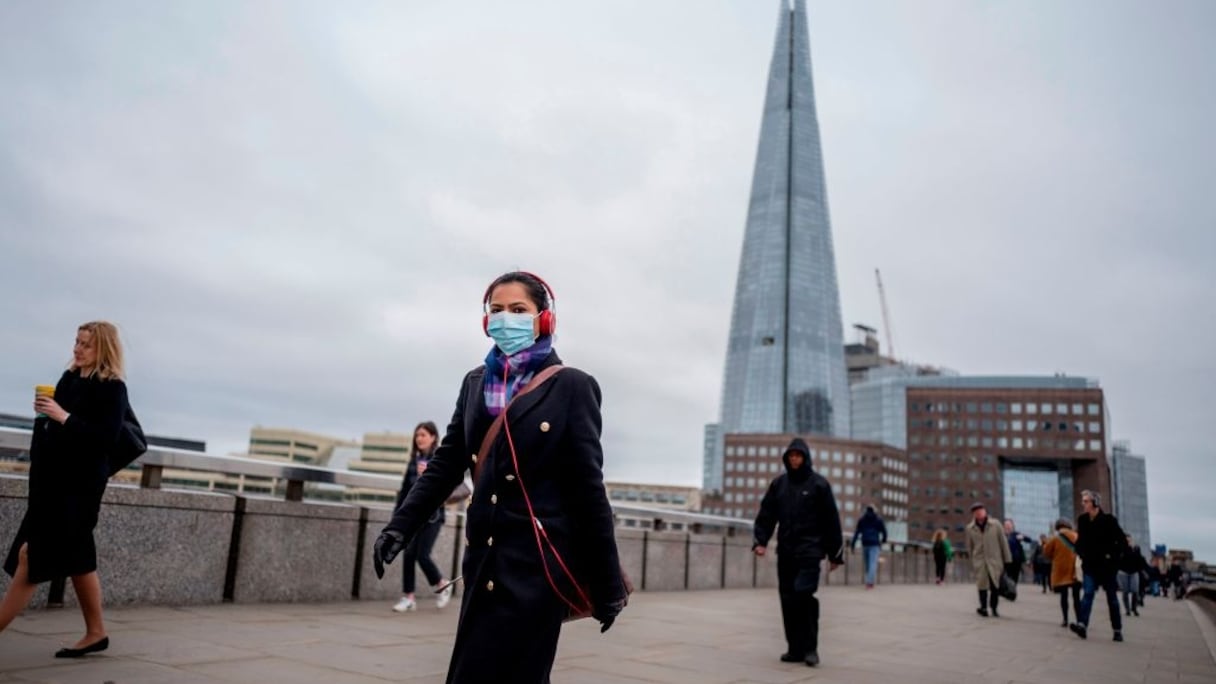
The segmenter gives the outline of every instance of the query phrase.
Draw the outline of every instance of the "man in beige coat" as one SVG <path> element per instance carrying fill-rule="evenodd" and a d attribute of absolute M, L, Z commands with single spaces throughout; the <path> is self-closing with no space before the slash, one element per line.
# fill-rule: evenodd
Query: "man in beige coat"
<path fill-rule="evenodd" d="M 975 519 L 966 527 L 966 538 L 968 553 L 971 559 L 978 589 L 980 606 L 977 610 L 978 615 L 988 617 L 990 606 L 992 616 L 998 617 L 999 588 L 1004 566 L 1012 561 L 1012 555 L 1000 522 L 990 521 L 985 506 L 977 501 L 970 507 Z"/>

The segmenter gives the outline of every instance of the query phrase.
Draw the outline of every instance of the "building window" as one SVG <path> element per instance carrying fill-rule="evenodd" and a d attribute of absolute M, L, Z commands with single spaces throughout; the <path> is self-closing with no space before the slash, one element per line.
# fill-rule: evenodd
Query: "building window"
<path fill-rule="evenodd" d="M 1012 420 L 1012 431 L 1022 431 L 1023 427 L 1023 422 L 1020 420 Z"/>
<path fill-rule="evenodd" d="M 1004 437 L 997 437 L 997 447 L 1003 449 L 1008 448 L 1008 438 Z"/>
<path fill-rule="evenodd" d="M 1011 413 L 1018 415 L 1022 414 L 1022 403 L 1014 403 L 1010 405 Z"/>
<path fill-rule="evenodd" d="M 1091 416 L 1095 416 L 1100 415 L 1100 408 L 1099 404 L 1094 403 L 1090 403 L 1088 406 L 1088 414 Z"/>
<path fill-rule="evenodd" d="M 987 448 L 992 448 L 993 444 L 993 438 L 986 436 L 981 439 L 981 443 L 982 447 Z"/>
<path fill-rule="evenodd" d="M 1068 405 L 1066 404 L 1060 403 L 1056 405 L 1056 413 L 1063 416 L 1068 414 Z"/>
<path fill-rule="evenodd" d="M 1074 403 L 1072 406 L 1072 411 L 1073 415 L 1083 415 L 1083 405 L 1079 403 Z"/>
<path fill-rule="evenodd" d="M 993 413 L 993 404 L 989 402 L 984 402 L 981 406 L 981 413 Z"/>
<path fill-rule="evenodd" d="M 989 431 L 993 429 L 993 421 L 990 419 L 984 419 L 981 423 L 981 429 L 986 430 L 984 431 Z"/>
<path fill-rule="evenodd" d="M 966 405 L 966 413 L 977 413 L 977 406 L 976 402 L 968 402 Z"/>
<path fill-rule="evenodd" d="M 1089 440 L 1089 446 L 1091 451 L 1102 451 L 1102 444 L 1101 440 Z"/>
<path fill-rule="evenodd" d="M 1038 405 L 1034 403 L 1026 403 L 1026 414 L 1036 414 Z"/>
<path fill-rule="evenodd" d="M 1012 441 L 1012 448 L 1019 449 L 1023 448 L 1023 439 L 1020 437 L 1014 437 Z"/>
<path fill-rule="evenodd" d="M 1101 433 L 1101 423 L 1094 421 L 1088 422 L 1089 433 Z"/>
<path fill-rule="evenodd" d="M 1008 422 L 1004 420 L 996 420 L 996 431 L 1008 431 Z"/>
<path fill-rule="evenodd" d="M 856 460 L 856 455 L 851 452 L 846 452 L 845 457 L 845 463 L 854 463 Z"/>

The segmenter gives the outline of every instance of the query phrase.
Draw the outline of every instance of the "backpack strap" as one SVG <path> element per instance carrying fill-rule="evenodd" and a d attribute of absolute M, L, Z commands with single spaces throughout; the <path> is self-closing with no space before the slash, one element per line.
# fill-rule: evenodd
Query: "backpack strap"
<path fill-rule="evenodd" d="M 1075 546 L 1066 536 L 1059 532 L 1057 532 L 1057 536 L 1061 541 L 1069 550 L 1075 554 L 1077 554 L 1077 550 Z"/>

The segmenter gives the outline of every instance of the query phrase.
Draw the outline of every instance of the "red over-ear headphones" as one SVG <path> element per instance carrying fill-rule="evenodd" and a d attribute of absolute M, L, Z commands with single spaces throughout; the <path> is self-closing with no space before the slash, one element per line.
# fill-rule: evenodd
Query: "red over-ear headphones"
<path fill-rule="evenodd" d="M 542 337 L 554 335 L 556 324 L 556 315 L 555 311 L 556 299 L 554 291 L 544 279 L 530 272 L 519 271 L 520 274 L 533 278 L 542 285 L 548 295 L 549 307 L 540 312 L 538 318 L 538 336 Z M 488 337 L 489 309 L 490 297 L 495 286 L 493 282 L 486 290 L 483 297 L 483 331 Z"/>

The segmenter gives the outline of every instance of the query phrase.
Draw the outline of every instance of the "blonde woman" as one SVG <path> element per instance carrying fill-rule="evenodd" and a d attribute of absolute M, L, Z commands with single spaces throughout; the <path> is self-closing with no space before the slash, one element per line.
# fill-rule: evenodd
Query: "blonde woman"
<path fill-rule="evenodd" d="M 109 473 L 108 454 L 115 447 L 128 405 L 121 345 L 116 327 L 108 322 L 89 322 L 78 327 L 71 365 L 58 382 L 53 397 L 41 396 L 34 403 L 36 418 L 30 452 L 28 507 L 3 568 L 13 578 L 0 605 L 0 632 L 7 627 L 29 602 L 37 584 L 59 577 L 70 577 L 84 617 L 86 632 L 73 646 L 58 650 L 55 657 L 74 658 L 106 649 L 109 643 L 102 617 L 102 598 L 93 533 Z"/>
<path fill-rule="evenodd" d="M 953 559 L 954 554 L 952 546 L 945 528 L 940 528 L 934 534 L 932 538 L 932 548 L 935 565 L 936 584 L 940 585 L 944 582 L 947 563 Z"/>

